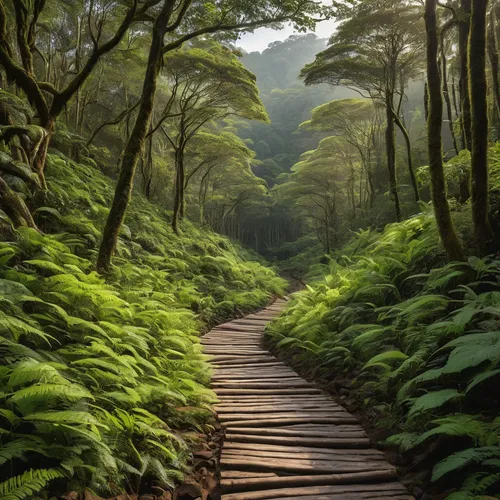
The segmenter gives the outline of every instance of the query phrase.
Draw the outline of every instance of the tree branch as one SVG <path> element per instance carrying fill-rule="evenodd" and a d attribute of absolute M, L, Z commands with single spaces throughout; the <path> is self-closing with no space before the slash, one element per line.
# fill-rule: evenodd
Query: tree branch
<path fill-rule="evenodd" d="M 89 58 L 83 68 L 59 95 L 55 96 L 50 110 L 51 116 L 58 116 L 72 97 L 85 82 L 101 57 L 109 52 L 118 45 L 134 20 L 137 12 L 138 0 L 134 0 L 126 15 L 114 36 L 100 47 L 94 43 L 94 48 Z"/>

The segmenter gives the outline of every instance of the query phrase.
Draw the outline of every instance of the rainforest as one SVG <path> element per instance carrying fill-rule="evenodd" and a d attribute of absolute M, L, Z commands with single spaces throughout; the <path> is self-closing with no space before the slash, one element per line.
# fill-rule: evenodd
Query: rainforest
<path fill-rule="evenodd" d="M 0 0 L 0 500 L 169 500 L 350 499 L 483 500 L 500 498 L 500 4 L 499 0 Z"/>

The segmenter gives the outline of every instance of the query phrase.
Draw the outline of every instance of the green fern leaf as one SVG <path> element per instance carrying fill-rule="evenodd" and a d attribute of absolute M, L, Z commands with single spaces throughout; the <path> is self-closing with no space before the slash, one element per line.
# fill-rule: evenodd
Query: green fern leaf
<path fill-rule="evenodd" d="M 500 447 L 494 446 L 487 447 L 471 448 L 454 453 L 438 463 L 433 469 L 432 478 L 433 482 L 437 481 L 447 474 L 454 472 L 461 473 L 462 469 L 470 464 L 481 463 L 489 459 L 500 457 Z"/>
<path fill-rule="evenodd" d="M 454 389 L 445 389 L 438 391 L 430 392 L 416 399 L 409 411 L 408 415 L 411 416 L 427 411 L 431 411 L 439 408 L 448 403 L 454 402 L 463 397 L 464 396 Z"/>
<path fill-rule="evenodd" d="M 0 483 L 0 500 L 21 500 L 27 497 L 33 496 L 34 494 L 39 492 L 51 482 L 52 480 L 64 477 L 64 474 L 58 469 L 32 469 L 19 476 L 10 477 L 7 481 Z"/>

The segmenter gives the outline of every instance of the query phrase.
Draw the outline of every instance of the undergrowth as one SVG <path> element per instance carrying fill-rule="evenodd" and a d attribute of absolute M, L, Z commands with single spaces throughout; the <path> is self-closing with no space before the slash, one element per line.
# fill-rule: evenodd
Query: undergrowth
<path fill-rule="evenodd" d="M 449 500 L 464 500 L 493 495 L 500 499 L 500 428 L 498 386 L 500 378 L 500 260 L 471 258 L 467 263 L 445 264 L 438 247 L 434 216 L 424 213 L 397 224 L 391 224 L 381 233 L 366 231 L 359 232 L 331 262 L 326 276 L 295 295 L 283 315 L 267 329 L 268 341 L 313 377 L 332 382 L 334 378 L 351 380 L 351 392 L 381 428 L 395 434 L 386 443 L 406 452 L 413 471 L 430 470 L 429 478 L 436 492 L 447 492 Z"/>
<path fill-rule="evenodd" d="M 4 216 L 0 252 L 0 499 L 13 500 L 48 496 L 87 487 L 102 495 L 144 491 L 153 482 L 165 488 L 172 487 L 188 468 L 192 445 L 211 426 L 214 395 L 207 387 L 211 372 L 199 345 L 199 332 L 216 323 L 259 307 L 283 292 L 284 282 L 252 256 L 228 240 L 184 221 L 180 237 L 172 233 L 167 212 L 138 195 L 134 197 L 121 235 L 113 272 L 106 281 L 93 270 L 97 247 L 112 195 L 113 183 L 91 164 L 77 164 L 57 153 L 49 155 L 48 174 L 50 192 L 44 206 L 34 212 L 42 234 L 26 227 L 13 232 Z"/>

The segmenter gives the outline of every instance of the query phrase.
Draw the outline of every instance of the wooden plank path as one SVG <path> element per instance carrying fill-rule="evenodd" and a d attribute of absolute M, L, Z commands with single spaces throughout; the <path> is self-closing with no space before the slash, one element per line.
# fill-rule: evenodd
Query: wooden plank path
<path fill-rule="evenodd" d="M 290 368 L 260 346 L 265 324 L 278 315 L 286 302 L 278 301 L 261 311 L 216 327 L 202 339 L 205 353 L 210 355 L 215 369 L 211 384 L 219 399 L 216 410 L 225 434 L 220 461 L 222 500 L 301 499 L 320 500 L 333 499 L 342 500 L 373 499 L 408 500 L 412 499 L 403 485 L 397 481 L 397 472 L 386 460 L 383 453 L 373 448 L 366 434 L 355 418 L 323 392 L 300 377 Z"/>

